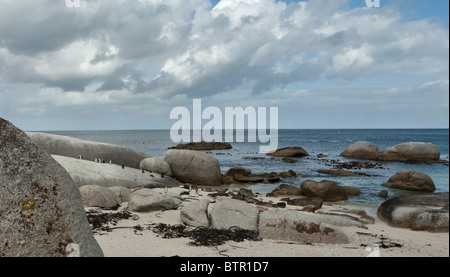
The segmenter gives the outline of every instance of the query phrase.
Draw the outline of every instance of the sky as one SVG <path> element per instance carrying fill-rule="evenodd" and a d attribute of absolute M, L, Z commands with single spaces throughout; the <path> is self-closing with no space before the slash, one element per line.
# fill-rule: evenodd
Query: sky
<path fill-rule="evenodd" d="M 0 0 L 0 116 L 26 131 L 53 130 L 111 130 L 170 129 L 177 122 L 169 116 L 174 107 L 185 107 L 193 113 L 193 99 L 202 99 L 202 108 L 217 107 L 225 114 L 225 107 L 278 107 L 279 128 L 315 129 L 386 128 L 449 128 L 449 0 L 380 0 L 380 7 L 368 7 L 365 0 L 220 0 L 80 0 L 80 7 L 68 7 L 65 0 Z"/>

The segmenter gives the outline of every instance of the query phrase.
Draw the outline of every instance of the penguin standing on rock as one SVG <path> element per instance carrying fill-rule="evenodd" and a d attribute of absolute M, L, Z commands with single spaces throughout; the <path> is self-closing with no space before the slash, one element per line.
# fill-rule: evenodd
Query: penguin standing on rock
<path fill-rule="evenodd" d="M 122 169 L 125 169 L 125 167 L 122 163 Z"/>

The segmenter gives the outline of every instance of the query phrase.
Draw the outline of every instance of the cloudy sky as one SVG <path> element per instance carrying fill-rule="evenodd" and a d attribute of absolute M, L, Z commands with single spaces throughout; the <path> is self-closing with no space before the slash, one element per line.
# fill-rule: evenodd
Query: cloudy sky
<path fill-rule="evenodd" d="M 215 106 L 220 108 L 241 106 L 279 107 L 279 128 L 449 128 L 449 2 L 445 0 L 380 0 L 381 7 L 367 8 L 365 0 L 279 0 L 80 0 L 80 7 L 68 8 L 65 0 L 0 0 L 0 115 L 24 130 L 100 130 L 123 129 L 170 129 L 175 122 L 169 118 L 173 107 L 184 106 L 191 109 L 193 98 L 200 98 L 204 107 Z"/>

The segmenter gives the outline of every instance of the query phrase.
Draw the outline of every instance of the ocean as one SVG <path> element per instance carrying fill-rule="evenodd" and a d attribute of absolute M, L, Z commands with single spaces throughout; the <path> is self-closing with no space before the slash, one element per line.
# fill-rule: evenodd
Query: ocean
<path fill-rule="evenodd" d="M 299 158 L 297 163 L 288 163 L 281 161 L 281 158 L 273 158 L 259 153 L 260 143 L 231 143 L 234 149 L 226 150 L 204 151 L 214 155 L 218 160 L 223 174 L 231 167 L 242 167 L 251 169 L 254 174 L 292 170 L 298 174 L 297 178 L 283 179 L 281 183 L 271 184 L 257 184 L 243 186 L 258 194 L 264 195 L 270 192 L 282 183 L 298 186 L 305 180 L 330 180 L 345 186 L 351 186 L 361 190 L 361 195 L 350 197 L 346 204 L 368 207 L 375 207 L 390 198 L 400 195 L 413 193 L 407 191 L 392 189 L 380 186 L 393 175 L 403 168 L 421 172 L 429 175 L 435 183 L 437 192 L 449 192 L 449 166 L 444 164 L 410 164 L 398 162 L 385 162 L 363 161 L 373 166 L 350 171 L 365 173 L 372 177 L 341 177 L 316 173 L 320 169 L 332 169 L 336 163 L 352 161 L 339 156 L 348 146 L 357 141 L 369 141 L 378 145 L 380 151 L 386 148 L 400 143 L 412 141 L 430 142 L 436 145 L 441 151 L 441 159 L 449 160 L 449 129 L 395 129 L 333 130 L 329 129 L 311 130 L 296 129 L 298 130 L 279 130 L 278 141 L 278 148 L 293 146 L 303 147 L 311 156 Z M 69 136 L 87 140 L 110 143 L 125 146 L 140 151 L 157 158 L 163 159 L 168 148 L 177 145 L 170 140 L 170 130 L 144 130 L 124 131 L 70 131 L 46 132 L 55 134 Z M 389 191 L 388 198 L 381 198 L 376 195 L 382 190 Z M 318 158 L 317 154 L 325 154 L 326 158 Z M 238 189 L 242 186 L 232 185 L 232 188 Z"/>

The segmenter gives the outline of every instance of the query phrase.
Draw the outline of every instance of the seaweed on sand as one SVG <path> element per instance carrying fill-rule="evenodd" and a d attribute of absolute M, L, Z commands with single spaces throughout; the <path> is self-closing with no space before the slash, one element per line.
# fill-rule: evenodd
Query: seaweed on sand
<path fill-rule="evenodd" d="M 256 231 L 247 230 L 234 226 L 227 229 L 219 229 L 204 227 L 198 227 L 190 230 L 184 225 L 169 225 L 161 223 L 146 228 L 150 229 L 164 238 L 178 238 L 182 237 L 186 238 L 190 238 L 193 240 L 188 244 L 196 246 L 216 246 L 224 244 L 227 241 L 241 242 L 245 240 L 260 241 L 261 239 Z"/>

